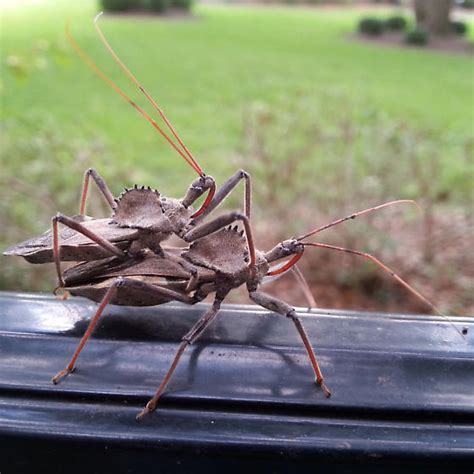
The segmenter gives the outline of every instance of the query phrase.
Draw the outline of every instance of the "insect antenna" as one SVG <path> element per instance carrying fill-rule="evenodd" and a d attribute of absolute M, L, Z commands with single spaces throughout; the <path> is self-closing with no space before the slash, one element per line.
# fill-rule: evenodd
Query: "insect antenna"
<path fill-rule="evenodd" d="M 130 104 L 138 112 L 160 133 L 175 151 L 177 151 L 194 170 L 198 175 L 202 176 L 204 175 L 203 171 L 197 163 L 189 158 L 169 137 L 149 114 L 141 107 L 129 98 L 121 88 L 117 85 L 107 76 L 102 71 L 80 47 L 74 39 L 70 31 L 69 21 L 67 22 L 65 28 L 67 39 L 83 61 L 87 64 L 90 69 L 121 96 L 123 100 Z"/>
<path fill-rule="evenodd" d="M 195 170 L 200 170 L 200 174 L 203 174 L 203 172 L 192 154 L 183 142 L 170 122 L 162 110 L 150 94 L 149 94 L 136 77 L 123 62 L 112 47 L 106 38 L 99 26 L 98 21 L 103 12 L 100 12 L 94 19 L 94 25 L 102 42 L 110 53 L 115 61 L 145 96 L 162 118 L 189 158 L 190 161 L 188 161 Z"/>
<path fill-rule="evenodd" d="M 334 226 L 339 224 L 347 220 L 354 219 L 362 215 L 384 208 L 389 206 L 401 204 L 406 203 L 414 204 L 421 213 L 421 209 L 415 201 L 411 200 L 395 200 L 397 201 L 392 201 L 373 207 L 351 214 L 343 218 L 338 219 L 328 224 L 322 226 L 313 230 L 302 236 L 297 238 L 296 241 L 301 241 L 315 234 Z"/>
<path fill-rule="evenodd" d="M 345 248 L 321 243 L 309 243 L 303 242 L 303 246 L 309 246 L 323 248 L 351 254 L 361 256 L 369 260 L 370 260 L 389 274 L 398 282 L 408 290 L 415 296 L 430 307 L 444 319 L 465 339 L 465 337 L 457 327 L 447 316 L 442 313 L 440 309 L 414 288 L 410 285 L 391 269 L 374 256 L 368 253 Z"/>

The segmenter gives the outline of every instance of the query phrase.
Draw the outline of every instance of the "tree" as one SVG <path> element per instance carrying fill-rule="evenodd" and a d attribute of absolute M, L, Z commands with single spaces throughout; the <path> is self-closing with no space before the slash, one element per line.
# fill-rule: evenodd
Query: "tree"
<path fill-rule="evenodd" d="M 441 35 L 448 34 L 452 32 L 450 21 L 450 14 L 453 4 L 453 0 L 413 0 L 413 6 L 416 18 L 417 26 L 422 28 L 434 35 Z"/>

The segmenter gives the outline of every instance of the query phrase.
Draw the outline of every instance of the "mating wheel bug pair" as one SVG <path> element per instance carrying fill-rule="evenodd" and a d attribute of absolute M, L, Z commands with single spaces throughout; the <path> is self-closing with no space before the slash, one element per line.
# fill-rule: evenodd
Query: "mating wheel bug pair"
<path fill-rule="evenodd" d="M 160 108 L 116 54 L 101 31 L 96 20 L 95 24 L 100 37 L 114 59 L 157 111 L 171 132 L 176 142 L 138 105 L 104 74 L 80 48 L 66 29 L 71 43 L 81 57 L 96 73 L 149 122 L 188 163 L 198 175 L 182 199 L 164 198 L 158 191 L 143 187 L 128 188 L 119 198 L 115 199 L 102 178 L 91 168 L 85 175 L 79 215 L 70 217 L 59 214 L 52 219 L 52 229 L 42 236 L 34 238 L 8 249 L 5 254 L 22 256 L 31 263 L 55 262 L 59 285 L 74 295 L 84 296 L 100 304 L 69 364 L 52 379 L 56 384 L 73 371 L 78 357 L 105 308 L 109 304 L 142 306 L 162 304 L 171 301 L 194 304 L 214 293 L 214 300 L 211 306 L 183 338 L 173 361 L 155 394 L 138 417 L 154 410 L 187 346 L 195 342 L 216 317 L 223 301 L 231 290 L 245 284 L 251 300 L 269 310 L 291 319 L 307 351 L 317 384 L 326 396 L 330 395 L 304 327 L 293 308 L 284 302 L 259 290 L 266 279 L 280 275 L 295 267 L 307 247 L 316 247 L 354 254 L 367 258 L 389 273 L 417 297 L 436 310 L 429 301 L 385 265 L 370 254 L 307 240 L 314 235 L 347 220 L 393 205 L 412 202 L 407 200 L 393 201 L 358 212 L 315 229 L 299 237 L 282 241 L 266 253 L 255 248 L 250 220 L 251 208 L 251 182 L 249 174 L 238 170 L 217 192 L 214 179 L 205 174 Z M 94 219 L 85 215 L 86 201 L 91 177 L 112 209 L 112 217 L 105 219 Z M 242 179 L 245 184 L 245 212 L 231 211 L 205 223 L 201 221 L 221 204 Z M 171 249 L 162 244 L 173 234 L 182 238 L 189 246 Z M 61 261 L 81 262 L 62 273 Z M 199 209 L 194 212 L 192 205 L 207 192 L 207 196 Z M 281 266 L 271 267 L 272 263 L 287 259 Z M 306 289 L 304 278 L 296 272 Z M 66 227 L 60 231 L 58 223 Z"/>

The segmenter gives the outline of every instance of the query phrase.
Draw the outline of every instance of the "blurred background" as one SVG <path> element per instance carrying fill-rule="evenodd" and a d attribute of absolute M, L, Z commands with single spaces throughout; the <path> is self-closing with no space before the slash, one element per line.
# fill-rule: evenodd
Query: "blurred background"
<path fill-rule="evenodd" d="M 98 11 L 107 10 L 100 23 L 115 50 L 162 107 L 207 174 L 213 175 L 219 184 L 241 167 L 253 176 L 254 198 L 253 224 L 259 249 L 269 249 L 279 240 L 296 235 L 353 212 L 394 199 L 416 199 L 424 213 L 409 205 L 389 208 L 318 234 L 318 241 L 372 253 L 396 271 L 449 314 L 474 314 L 473 147 L 474 84 L 473 79 L 474 1 L 418 0 L 413 2 L 293 0 L 279 2 L 163 0 L 1 0 L 1 67 L 0 248 L 5 248 L 47 230 L 54 213 L 77 214 L 83 174 L 88 167 L 96 168 L 117 196 L 125 186 L 148 184 L 168 196 L 181 197 L 196 174 L 148 124 L 87 68 L 66 40 L 64 26 L 69 18 L 75 39 L 97 64 L 135 100 L 151 109 L 109 56 L 98 37 L 91 22 Z M 300 264 L 319 306 L 401 312 L 430 312 L 426 307 L 372 263 L 359 257 L 309 247 Z M 1 257 L 0 290 L 52 291 L 56 276 L 50 265 L 33 266 L 12 257 Z M 295 305 L 306 305 L 302 292 L 289 273 L 266 288 Z M 92 188 L 87 213 L 96 217 L 108 215 L 101 197 Z M 243 189 L 237 190 L 226 204 L 226 208 L 242 208 Z M 248 302 L 243 290 L 232 295 L 233 302 Z"/>

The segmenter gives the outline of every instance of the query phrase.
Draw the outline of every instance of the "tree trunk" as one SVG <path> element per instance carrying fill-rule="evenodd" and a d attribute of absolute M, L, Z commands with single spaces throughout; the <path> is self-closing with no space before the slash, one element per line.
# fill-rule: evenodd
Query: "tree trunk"
<path fill-rule="evenodd" d="M 434 35 L 442 35 L 451 33 L 450 17 L 450 13 L 452 6 L 452 0 L 413 0 L 413 4 L 417 25 L 425 29 L 430 33 Z"/>
<path fill-rule="evenodd" d="M 413 0 L 413 7 L 415 15 L 416 23 L 418 27 L 425 27 L 426 17 L 426 10 L 428 3 L 424 0 Z"/>

